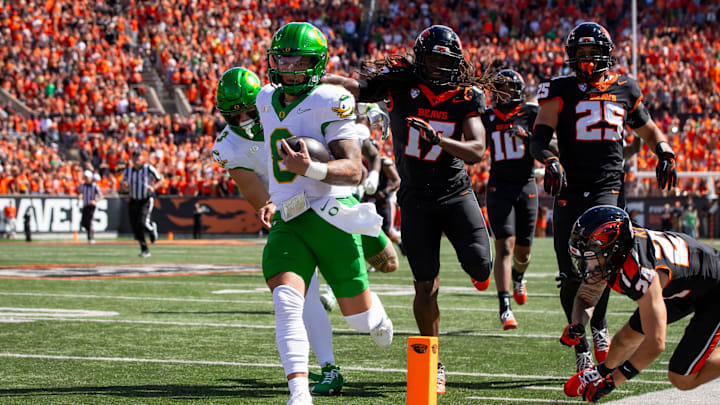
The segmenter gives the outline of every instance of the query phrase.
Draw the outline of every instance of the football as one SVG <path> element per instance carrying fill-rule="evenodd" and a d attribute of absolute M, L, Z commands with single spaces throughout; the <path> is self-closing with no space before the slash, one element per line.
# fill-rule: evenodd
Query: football
<path fill-rule="evenodd" d="M 302 139 L 305 144 L 310 156 L 313 161 L 326 163 L 331 160 L 330 153 L 326 148 L 324 144 L 316 139 L 311 137 L 292 137 L 285 139 L 285 140 L 293 151 L 300 151 L 300 145 L 299 140 Z"/>

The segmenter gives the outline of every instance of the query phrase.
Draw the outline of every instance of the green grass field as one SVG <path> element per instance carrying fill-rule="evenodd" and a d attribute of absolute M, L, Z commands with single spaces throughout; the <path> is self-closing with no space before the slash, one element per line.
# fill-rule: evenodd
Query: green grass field
<path fill-rule="evenodd" d="M 59 280 L 4 278 L 0 285 L 0 403 L 75 404 L 124 404 L 141 403 L 286 404 L 288 390 L 275 345 L 272 300 L 260 273 L 228 273 L 191 276 Z M 477 292 L 457 262 L 450 244 L 443 241 L 440 301 L 442 313 L 440 355 L 448 370 L 447 394 L 439 397 L 438 404 L 581 403 L 562 394 L 562 383 L 574 373 L 574 352 L 557 342 L 566 323 L 557 296 L 554 256 L 551 239 L 538 239 L 528 275 L 528 304 L 514 307 L 520 328 L 506 333 L 500 327 L 494 283 L 487 292 Z M 376 348 L 369 336 L 353 332 L 337 312 L 331 313 L 336 358 L 348 382 L 340 397 L 315 398 L 315 404 L 405 404 L 406 337 L 417 334 L 412 308 L 412 278 L 407 262 L 401 257 L 401 268 L 394 274 L 370 273 L 372 289 L 379 293 L 395 326 L 395 340 L 389 350 Z M 198 245 L 180 242 L 153 245 L 151 259 L 139 259 L 137 244 L 101 242 L 96 245 L 47 243 L 0 243 L 0 267 L 34 264 L 71 264 L 206 263 L 259 265 L 263 245 Z M 667 351 L 647 370 L 611 395 L 615 399 L 670 387 L 666 378 L 667 362 L 687 322 L 682 321 L 669 327 Z M 608 319 L 613 333 L 634 311 L 634 302 L 613 292 Z M 311 354 L 311 371 L 320 371 Z"/>

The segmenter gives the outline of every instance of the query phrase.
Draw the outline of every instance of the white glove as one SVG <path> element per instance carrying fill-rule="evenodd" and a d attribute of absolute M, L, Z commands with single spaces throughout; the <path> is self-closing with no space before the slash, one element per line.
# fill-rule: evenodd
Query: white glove
<path fill-rule="evenodd" d="M 378 105 L 373 103 L 368 106 L 366 110 L 366 114 L 371 126 L 380 125 L 382 129 L 382 139 L 386 139 L 389 134 L 389 117 Z"/>
<path fill-rule="evenodd" d="M 379 173 L 376 171 L 370 171 L 364 185 L 365 189 L 367 195 L 372 195 L 376 193 L 379 181 Z"/>

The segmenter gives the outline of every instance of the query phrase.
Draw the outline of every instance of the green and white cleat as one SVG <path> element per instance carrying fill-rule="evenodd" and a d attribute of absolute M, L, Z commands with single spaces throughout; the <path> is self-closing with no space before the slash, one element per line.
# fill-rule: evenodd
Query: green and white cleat
<path fill-rule="evenodd" d="M 312 388 L 311 393 L 314 395 L 339 395 L 344 385 L 345 380 L 339 372 L 340 368 L 334 365 L 326 364 L 321 371 L 323 377 L 321 381 Z"/>
<path fill-rule="evenodd" d="M 331 312 L 335 309 L 337 305 L 337 301 L 331 289 L 328 286 L 326 289 L 326 293 L 320 295 L 320 301 L 323 306 L 327 312 Z"/>

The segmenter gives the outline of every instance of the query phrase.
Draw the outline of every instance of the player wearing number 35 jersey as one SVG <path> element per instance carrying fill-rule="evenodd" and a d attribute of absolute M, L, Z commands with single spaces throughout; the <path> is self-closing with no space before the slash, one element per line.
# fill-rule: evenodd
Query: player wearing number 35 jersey
<path fill-rule="evenodd" d="M 581 280 L 573 275 L 567 244 L 574 221 L 588 208 L 598 205 L 617 205 L 621 190 L 623 173 L 622 139 L 625 125 L 633 129 L 659 156 L 657 175 L 660 188 L 674 187 L 676 179 L 674 156 L 665 136 L 652 120 L 642 102 L 642 95 L 634 78 L 609 72 L 613 62 L 612 51 L 615 45 L 606 29 L 595 22 L 585 22 L 576 26 L 568 35 L 565 45 L 568 58 L 567 63 L 574 73 L 569 76 L 557 77 L 538 86 L 538 99 L 540 107 L 531 138 L 531 152 L 535 158 L 545 164 L 544 189 L 555 197 L 553 216 L 554 245 L 561 279 L 560 296 L 562 305 L 574 335 L 560 340 L 566 344 L 575 344 L 577 369 L 583 368 L 592 362 L 584 332 L 584 319 L 572 319 L 572 308 Z M 609 291 L 606 292 L 593 313 L 591 323 L 595 345 L 596 360 L 602 361 L 608 350 L 607 330 L 605 316 Z M 548 148 L 553 132 L 557 133 L 559 156 L 554 155 Z"/>
<path fill-rule="evenodd" d="M 720 335 L 720 252 L 688 235 L 671 232 L 661 232 L 632 227 L 629 215 L 620 208 L 611 206 L 597 206 L 583 213 L 573 227 L 569 247 L 578 277 L 586 280 L 586 285 L 591 286 L 596 297 L 600 295 L 605 284 L 613 289 L 637 302 L 638 308 L 628 321 L 615 335 L 605 363 L 577 374 L 566 383 L 565 392 L 571 396 L 583 395 L 587 401 L 597 401 L 650 365 L 665 349 L 666 330 L 670 324 L 694 313 L 668 364 L 668 377 L 671 383 L 681 390 L 689 390 L 720 376 L 720 352 L 716 349 Z"/>

